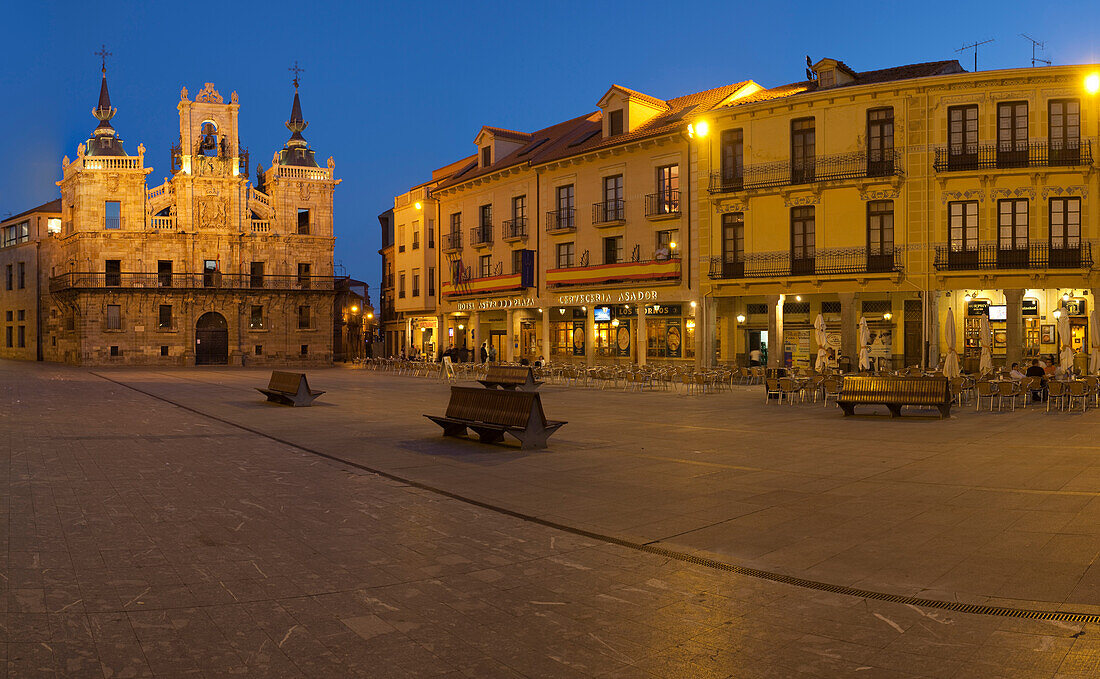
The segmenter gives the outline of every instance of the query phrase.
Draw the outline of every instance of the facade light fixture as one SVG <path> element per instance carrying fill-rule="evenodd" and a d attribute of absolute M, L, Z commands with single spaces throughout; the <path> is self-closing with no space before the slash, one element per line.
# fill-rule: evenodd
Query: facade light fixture
<path fill-rule="evenodd" d="M 368 319 L 372 319 L 374 318 L 374 314 L 369 312 L 368 311 L 367 317 Z"/>
<path fill-rule="evenodd" d="M 801 296 L 797 294 L 795 298 L 796 302 L 801 302 L 802 300 Z"/>
<path fill-rule="evenodd" d="M 611 326 L 614 327 L 618 327 L 620 324 L 620 320 L 616 318 L 611 321 Z"/>
<path fill-rule="evenodd" d="M 892 319 L 892 313 L 890 312 L 885 312 L 883 315 L 884 320 L 889 321 Z"/>
<path fill-rule="evenodd" d="M 415 204 L 415 208 L 416 210 L 420 210 L 422 209 L 422 205 L 420 202 L 416 202 Z"/>
<path fill-rule="evenodd" d="M 1095 72 L 1088 75 L 1084 81 L 1085 89 L 1089 94 L 1097 94 L 1100 90 L 1100 73 L 1095 73 Z"/>
<path fill-rule="evenodd" d="M 677 248 L 677 244 L 675 241 L 671 241 L 668 243 L 670 251 L 671 250 L 675 250 Z"/>
<path fill-rule="evenodd" d="M 1062 294 L 1062 300 L 1067 303 L 1070 299 L 1070 292 L 1066 292 Z"/>
<path fill-rule="evenodd" d="M 739 324 L 743 324 L 745 322 L 746 318 L 747 317 L 743 314 L 737 314 L 736 319 Z"/>
<path fill-rule="evenodd" d="M 965 303 L 969 303 L 972 299 L 972 295 L 968 292 L 964 295 L 964 301 Z"/>
<path fill-rule="evenodd" d="M 350 310 L 351 310 L 352 313 L 357 313 L 359 310 L 357 306 L 352 306 Z"/>
<path fill-rule="evenodd" d="M 1063 309 L 1059 308 L 1054 310 L 1052 315 L 1053 315 L 1055 319 L 1057 319 L 1061 317 L 1062 313 L 1062 310 Z"/>
<path fill-rule="evenodd" d="M 691 308 L 694 309 L 697 307 L 697 303 L 695 301 L 691 301 L 690 304 Z"/>

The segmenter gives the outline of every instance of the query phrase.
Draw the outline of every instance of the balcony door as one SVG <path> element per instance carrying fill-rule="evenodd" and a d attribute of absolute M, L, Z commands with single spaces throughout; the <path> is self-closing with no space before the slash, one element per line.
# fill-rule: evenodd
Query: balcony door
<path fill-rule="evenodd" d="M 948 268 L 954 270 L 976 269 L 978 264 L 978 201 L 959 201 L 948 203 L 949 232 Z"/>
<path fill-rule="evenodd" d="M 791 184 L 807 183 L 815 180 L 815 122 L 813 118 L 805 118 L 792 121 L 791 126 Z"/>
<path fill-rule="evenodd" d="M 1080 101 L 1075 99 L 1064 99 L 1049 101 L 1049 164 L 1056 166 L 1071 166 L 1080 164 Z"/>
<path fill-rule="evenodd" d="M 892 200 L 869 201 L 867 208 L 868 243 L 867 264 L 868 272 L 884 272 L 894 270 L 894 205 Z"/>
<path fill-rule="evenodd" d="M 997 155 L 997 168 L 1028 167 L 1028 103 L 1024 102 L 1005 102 L 998 104 Z"/>
<path fill-rule="evenodd" d="M 737 190 L 743 187 L 744 160 L 743 147 L 743 131 L 739 129 L 722 131 L 721 140 L 721 187 L 726 190 Z"/>
<path fill-rule="evenodd" d="M 722 214 L 722 278 L 741 278 L 744 274 L 744 215 L 740 212 Z"/>
<path fill-rule="evenodd" d="M 616 175 L 603 178 L 603 185 L 604 199 L 603 203 L 604 217 L 603 221 L 620 221 L 624 219 L 623 181 L 623 175 Z"/>
<path fill-rule="evenodd" d="M 1050 203 L 1050 221 L 1049 266 L 1053 268 L 1076 268 L 1080 266 L 1081 206 L 1080 198 L 1051 198 Z"/>
<path fill-rule="evenodd" d="M 791 208 L 791 275 L 810 275 L 814 273 L 815 269 L 815 208 L 810 206 Z"/>
<path fill-rule="evenodd" d="M 997 264 L 998 268 L 1028 268 L 1028 200 L 1023 199 L 998 200 L 998 243 Z"/>
<path fill-rule="evenodd" d="M 972 105 L 948 107 L 948 169 L 954 170 L 977 169 L 978 161 L 978 105 Z"/>
<path fill-rule="evenodd" d="M 679 169 L 677 164 L 657 168 L 656 184 L 657 192 L 656 214 L 674 214 L 680 211 Z"/>
<path fill-rule="evenodd" d="M 868 154 L 867 163 L 867 175 L 873 177 L 892 175 L 894 171 L 894 138 L 894 130 L 893 111 L 892 107 L 870 109 L 867 113 L 867 150 Z"/>

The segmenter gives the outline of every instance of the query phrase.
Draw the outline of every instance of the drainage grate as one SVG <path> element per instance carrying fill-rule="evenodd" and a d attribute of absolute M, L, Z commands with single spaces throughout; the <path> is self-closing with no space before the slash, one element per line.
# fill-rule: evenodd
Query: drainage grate
<path fill-rule="evenodd" d="M 725 562 L 646 543 L 640 543 L 555 522 L 481 501 L 367 466 L 304 446 L 196 409 L 93 372 L 92 375 L 203 417 L 237 428 L 316 456 L 320 457 L 413 487 L 507 516 L 593 540 L 721 571 L 807 589 L 861 598 L 962 613 L 1024 619 L 1100 624 L 1100 615 L 1065 611 L 1049 611 L 969 604 L 892 594 L 820 582 Z"/>

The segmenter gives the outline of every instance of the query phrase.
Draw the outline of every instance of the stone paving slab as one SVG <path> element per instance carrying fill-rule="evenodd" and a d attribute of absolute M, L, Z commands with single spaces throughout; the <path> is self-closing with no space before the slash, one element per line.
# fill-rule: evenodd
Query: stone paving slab
<path fill-rule="evenodd" d="M 586 677 L 1095 676 L 1100 658 L 1100 627 L 940 611 L 799 588 L 708 568 L 552 529 L 356 469 L 128 389 L 81 369 L 0 361 L 0 555 L 0 677 Z M 652 423 L 632 428 L 627 416 L 594 412 L 594 424 L 571 415 L 617 395 L 548 391 L 548 411 L 581 423 L 564 439 L 578 451 L 523 453 L 441 440 L 419 413 L 440 409 L 440 385 L 340 370 L 311 373 L 329 404 L 308 409 L 259 408 L 246 392 L 260 372 L 216 371 L 118 371 L 108 375 L 274 436 L 311 444 L 496 499 L 544 503 L 562 518 L 649 535 L 662 513 L 716 523 L 706 510 L 725 507 L 724 488 L 741 504 L 762 496 L 777 511 L 755 527 L 763 533 L 798 519 L 778 509 L 829 506 L 809 499 L 829 494 L 855 503 L 876 489 L 836 494 L 855 480 L 857 464 L 834 476 L 774 451 L 795 473 L 761 465 L 762 454 L 723 451 L 718 435 L 678 440 Z M 689 410 L 687 400 L 664 394 L 633 396 L 670 417 Z M 1086 533 L 1059 532 L 1059 548 L 1071 564 L 1089 544 Z M 735 408 L 740 395 L 699 402 L 715 412 Z M 848 521 L 864 521 L 887 503 L 873 499 Z M 584 446 L 587 432 L 605 432 L 602 449 Z M 983 528 L 1008 530 L 991 515 L 979 515 Z M 899 511 L 890 520 L 910 521 L 912 511 Z M 939 515 L 931 525 L 956 525 Z M 654 492 L 667 483 L 671 499 Z M 705 490 L 696 503 L 692 484 Z"/>

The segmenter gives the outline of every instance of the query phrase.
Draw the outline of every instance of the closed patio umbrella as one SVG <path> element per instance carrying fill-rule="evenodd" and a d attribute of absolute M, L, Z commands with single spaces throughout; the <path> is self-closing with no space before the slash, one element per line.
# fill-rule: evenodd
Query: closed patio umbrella
<path fill-rule="evenodd" d="M 865 318 L 861 317 L 859 324 L 859 341 L 860 345 L 859 356 L 859 367 L 861 371 L 870 370 L 871 366 L 870 355 L 870 332 Z"/>
<path fill-rule="evenodd" d="M 956 335 L 956 327 L 954 317 L 952 310 L 948 307 L 945 329 L 945 339 L 948 346 L 948 352 L 944 362 L 943 373 L 947 378 L 952 379 L 958 377 L 961 373 L 956 347 L 957 338 Z"/>
<path fill-rule="evenodd" d="M 1091 313 L 1091 347 L 1089 367 L 1089 373 L 1094 375 L 1100 373 L 1100 317 L 1094 304 Z"/>
<path fill-rule="evenodd" d="M 979 371 L 982 375 L 989 374 L 993 372 L 992 359 L 992 331 L 989 322 L 988 316 L 981 316 L 980 327 L 980 337 L 981 351 Z"/>
<path fill-rule="evenodd" d="M 818 347 L 815 368 L 818 372 L 823 371 L 827 364 L 827 351 L 826 347 L 827 341 L 826 328 L 823 316 L 819 313 L 816 318 L 814 323 L 815 333 L 815 339 Z"/>
<path fill-rule="evenodd" d="M 1070 321 L 1067 309 L 1063 308 L 1057 322 L 1058 337 L 1061 349 L 1059 360 L 1060 366 L 1065 371 L 1070 371 L 1073 367 L 1074 353 L 1072 346 L 1072 342 L 1070 330 Z"/>

